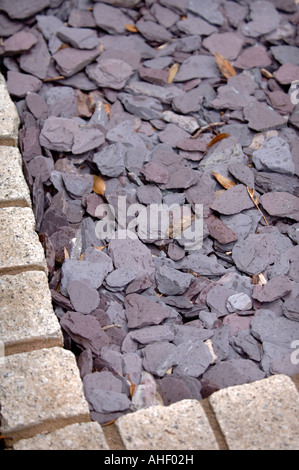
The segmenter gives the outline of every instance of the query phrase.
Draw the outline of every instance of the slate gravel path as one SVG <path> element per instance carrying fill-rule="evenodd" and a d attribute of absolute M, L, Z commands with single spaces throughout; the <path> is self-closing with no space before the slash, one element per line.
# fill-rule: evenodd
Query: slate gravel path
<path fill-rule="evenodd" d="M 185 398 L 201 399 L 222 387 L 254 381 L 273 374 L 296 374 L 299 368 L 292 353 L 299 339 L 299 152 L 299 96 L 297 92 L 299 76 L 299 11 L 294 0 L 238 0 L 104 0 L 12 0 L 0 2 L 1 67 L 21 118 L 19 137 L 25 175 L 30 187 L 38 232 L 46 253 L 53 304 L 64 334 L 65 346 L 76 354 L 92 419 L 105 424 L 125 413 L 161 402 L 166 405 Z M 133 227 L 136 210 L 148 215 L 153 205 L 177 206 L 166 228 L 153 223 L 154 236 L 148 236 L 147 227 Z M 202 244 L 190 245 L 187 230 L 198 229 L 194 217 L 184 218 L 183 209 L 188 203 L 195 212 L 198 203 L 203 205 Z M 100 230 L 109 211 L 116 216 L 107 235 Z M 183 235 L 177 238 L 176 232 L 185 222 Z M 129 227 L 131 238 L 123 231 Z"/>

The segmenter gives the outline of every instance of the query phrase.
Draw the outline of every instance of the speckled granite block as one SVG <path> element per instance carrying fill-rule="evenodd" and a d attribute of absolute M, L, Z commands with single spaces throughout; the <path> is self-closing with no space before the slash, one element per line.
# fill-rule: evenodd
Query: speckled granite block
<path fill-rule="evenodd" d="M 0 146 L 0 207 L 17 206 L 26 207 L 31 207 L 31 200 L 29 190 L 22 171 L 21 155 L 18 149 L 14 147 Z"/>
<path fill-rule="evenodd" d="M 52 431 L 63 426 L 77 422 L 90 421 L 88 404 L 84 396 L 83 387 L 74 354 L 59 347 L 52 347 L 26 353 L 15 354 L 5 357 L 4 363 L 0 368 L 0 383 L 1 423 L 0 432 L 5 436 L 11 437 L 16 441 L 22 438 L 30 438 L 39 433 Z"/>
<path fill-rule="evenodd" d="M 15 275 L 6 275 L 0 276 L 0 339 L 4 343 L 6 355 L 28 351 L 45 347 L 58 346 L 62 346 L 63 342 L 61 330 L 58 320 L 53 311 L 50 292 L 48 286 L 48 281 L 45 273 L 38 271 L 29 271 Z"/>
<path fill-rule="evenodd" d="M 116 421 L 116 425 L 127 450 L 218 450 L 219 448 L 214 434 L 200 402 L 192 399 L 187 399 L 167 406 L 154 406 L 144 409 L 139 410 L 131 414 L 127 414 L 121 417 Z"/>
<path fill-rule="evenodd" d="M 281 375 L 275 375 L 265 379 L 251 383 L 219 390 L 210 396 L 209 400 L 230 450 L 299 450 L 299 437 L 298 433 L 299 423 L 299 395 L 295 385 L 289 376 Z"/>
<path fill-rule="evenodd" d="M 30 208 L 13 207 L 0 208 L 0 240 L 1 244 L 0 257 L 0 274 L 8 273 L 13 274 L 25 270 L 42 270 L 46 271 L 46 263 L 43 249 L 34 228 L 35 226 L 34 214 Z"/>
<path fill-rule="evenodd" d="M 95 422 L 88 422 L 84 423 L 77 423 L 69 425 L 61 429 L 56 430 L 52 432 L 39 434 L 29 439 L 23 439 L 17 442 L 14 446 L 14 450 L 109 450 L 103 431 L 99 423 Z"/>
<path fill-rule="evenodd" d="M 4 77 L 0 73 L 0 145 L 11 146 L 17 146 L 18 140 L 19 117 L 16 108 L 9 95 Z"/>

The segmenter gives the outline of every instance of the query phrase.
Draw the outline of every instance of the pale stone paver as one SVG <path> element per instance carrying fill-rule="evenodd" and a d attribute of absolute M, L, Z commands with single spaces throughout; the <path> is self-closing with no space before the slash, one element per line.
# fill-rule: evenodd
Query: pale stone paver
<path fill-rule="evenodd" d="M 50 346 L 63 346 L 63 341 L 61 328 L 58 320 L 53 311 L 50 292 L 48 286 L 48 280 L 46 274 L 40 271 L 29 271 L 13 275 L 4 275 L 0 276 L 0 339 L 4 344 L 6 355 L 23 352 Z"/>
<path fill-rule="evenodd" d="M 219 448 L 214 434 L 200 402 L 192 399 L 186 399 L 167 406 L 154 406 L 124 415 L 116 420 L 116 425 L 127 450 L 218 450 Z"/>
<path fill-rule="evenodd" d="M 34 269 L 46 271 L 46 263 L 43 249 L 41 244 L 35 231 L 35 224 L 34 215 L 31 208 L 23 207 L 6 207 L 0 209 L 0 227 L 1 239 L 0 262 L 0 274 L 7 273 L 14 273 L 26 269 Z"/>
<path fill-rule="evenodd" d="M 74 354 L 60 347 L 53 347 L 34 351 L 6 356 L 3 363 L 0 367 L 0 384 L 1 422 L 0 433 L 18 440 L 41 432 L 50 431 L 68 424 L 83 421 L 90 421 L 89 408 L 84 395 L 82 383 Z"/>
<path fill-rule="evenodd" d="M 22 171 L 22 166 L 21 155 L 18 149 L 15 147 L 0 146 L 0 207 L 17 206 L 26 207 L 31 207 L 31 202 L 30 193 Z"/>
<path fill-rule="evenodd" d="M 295 385 L 289 376 L 282 375 L 276 375 L 248 384 L 231 387 L 217 391 L 208 398 L 210 402 L 230 450 L 299 450 L 299 395 Z"/>
<path fill-rule="evenodd" d="M 89 422 L 85 423 L 76 423 L 54 431 L 47 433 L 38 434 L 30 439 L 23 439 L 17 442 L 14 446 L 14 450 L 109 450 L 103 431 L 99 423 L 95 422 Z"/>
<path fill-rule="evenodd" d="M 20 121 L 16 107 L 11 99 L 7 89 L 6 83 L 4 78 L 2 74 L 0 74 L 0 145 L 12 146 L 16 146 L 18 142 L 18 130 Z"/>

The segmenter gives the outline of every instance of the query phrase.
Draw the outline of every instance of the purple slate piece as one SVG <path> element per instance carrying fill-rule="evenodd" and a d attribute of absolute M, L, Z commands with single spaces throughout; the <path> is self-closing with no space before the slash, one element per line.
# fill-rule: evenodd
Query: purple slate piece
<path fill-rule="evenodd" d="M 46 78 L 48 69 L 50 62 L 51 57 L 45 40 L 43 37 L 43 35 L 34 29 L 31 29 L 32 33 L 38 40 L 38 42 L 26 52 L 21 55 L 20 60 L 20 66 L 22 70 L 37 77 L 42 80 L 42 79 Z"/>
<path fill-rule="evenodd" d="M 37 92 L 41 88 L 42 84 L 41 80 L 34 76 L 13 71 L 8 71 L 7 78 L 7 87 L 10 94 L 18 98 L 24 98 L 28 92 Z"/>
<path fill-rule="evenodd" d="M 62 178 L 66 188 L 70 195 L 74 197 L 80 197 L 91 192 L 93 187 L 93 176 L 88 174 L 63 173 Z"/>
<path fill-rule="evenodd" d="M 265 48 L 261 46 L 255 46 L 248 48 L 243 51 L 233 65 L 237 68 L 243 69 L 247 70 L 256 67 L 265 67 L 270 66 L 272 62 Z"/>
<path fill-rule="evenodd" d="M 170 32 L 165 28 L 163 26 L 156 23 L 152 21 L 146 21 L 140 20 L 136 23 L 136 27 L 141 35 L 151 42 L 162 44 L 167 42 L 171 40 L 172 36 Z"/>
<path fill-rule="evenodd" d="M 299 220 L 299 199 L 295 196 L 286 192 L 270 192 L 262 195 L 260 201 L 265 210 L 271 215 L 281 217 L 287 217 L 293 219 L 298 222 Z"/>
<path fill-rule="evenodd" d="M 52 150 L 61 151 L 71 152 L 74 141 L 74 133 L 79 131 L 78 123 L 73 120 L 65 118 L 60 118 L 52 116 L 47 119 L 44 123 L 40 136 L 40 142 L 41 146 Z"/>
<path fill-rule="evenodd" d="M 186 270 L 190 269 L 203 276 L 220 276 L 226 274 L 226 268 L 220 264 L 214 259 L 202 254 L 195 253 L 191 253 L 176 264 L 181 269 Z"/>
<path fill-rule="evenodd" d="M 59 50 L 53 56 L 54 61 L 55 59 L 57 70 L 65 77 L 69 77 L 84 69 L 90 63 L 97 58 L 100 53 L 100 49 L 96 48 L 89 50 L 81 50 L 70 47 Z"/>
<path fill-rule="evenodd" d="M 285 85 L 291 84 L 293 81 L 298 80 L 299 74 L 299 66 L 291 63 L 285 63 L 276 71 L 273 74 L 276 79 L 280 84 Z"/>
<path fill-rule="evenodd" d="M 217 25 L 222 25 L 224 21 L 224 18 L 222 14 L 219 9 L 220 1 L 218 0 L 189 0 L 188 4 L 187 9 L 193 13 L 202 17 L 210 23 Z"/>
<path fill-rule="evenodd" d="M 254 204 L 249 196 L 247 190 L 245 186 L 240 184 L 241 185 L 236 185 L 230 188 L 223 193 L 216 197 L 214 201 L 210 207 L 214 210 L 222 214 L 229 215 L 236 214 L 246 209 L 254 208 Z"/>
<path fill-rule="evenodd" d="M 213 33 L 217 32 L 217 28 L 199 17 L 191 16 L 187 15 L 189 16 L 184 20 L 178 21 L 177 24 L 177 28 L 181 31 L 187 34 L 194 35 L 208 36 Z"/>
<path fill-rule="evenodd" d="M 32 16 L 37 13 L 46 8 L 50 6 L 50 0 L 2 0 L 1 3 L 1 9 L 7 13 L 10 18 L 15 19 L 25 19 Z"/>
<path fill-rule="evenodd" d="M 46 119 L 48 116 L 48 108 L 47 104 L 45 100 L 42 96 L 37 93 L 32 92 L 28 92 L 26 96 L 26 103 L 29 109 L 36 119 Z"/>
<path fill-rule="evenodd" d="M 203 374 L 213 361 L 212 355 L 207 345 L 202 341 L 199 340 L 195 341 L 191 341 L 184 343 L 179 344 L 175 351 L 174 356 L 175 369 L 177 372 L 186 374 L 192 377 L 198 377 Z"/>
<path fill-rule="evenodd" d="M 139 344 L 144 345 L 153 343 L 161 341 L 172 341 L 174 337 L 174 333 L 171 330 L 168 325 L 153 325 L 155 326 L 144 327 L 135 331 L 131 331 L 131 339 L 138 342 Z"/>
<path fill-rule="evenodd" d="M 4 13 L 0 13 L 0 28 L 2 37 L 8 37 L 13 34 L 14 34 L 24 27 L 21 22 L 12 20 L 7 16 Z"/>
<path fill-rule="evenodd" d="M 154 272 L 154 265 L 152 260 L 152 256 L 150 251 L 138 238 L 134 239 L 126 238 L 124 239 L 112 239 L 109 244 L 108 249 L 108 253 L 112 260 L 114 264 L 115 268 L 125 268 L 129 266 L 139 275 L 150 274 Z"/>
<path fill-rule="evenodd" d="M 251 234 L 244 240 L 237 241 L 232 250 L 232 258 L 239 270 L 250 275 L 262 273 L 266 269 L 268 265 L 274 262 L 278 259 L 279 253 L 278 255 L 277 245 L 274 238 L 269 234 Z"/>
<path fill-rule="evenodd" d="M 67 289 L 68 285 L 71 281 L 78 280 L 88 280 L 92 288 L 98 289 L 101 285 L 104 279 L 108 273 L 112 271 L 111 261 L 108 256 L 101 252 L 102 256 L 102 260 L 97 261 L 99 262 L 84 260 L 80 261 L 73 259 L 66 259 L 62 266 L 61 293 L 65 295 L 67 294 Z"/>
<path fill-rule="evenodd" d="M 61 40 L 70 44 L 74 47 L 80 49 L 93 49 L 98 46 L 98 38 L 96 33 L 94 30 L 85 28 L 72 28 L 63 26 L 57 33 L 57 35 Z"/>
<path fill-rule="evenodd" d="M 28 164 L 28 169 L 30 173 L 33 177 L 40 175 L 41 179 L 43 183 L 47 181 L 50 178 L 54 165 L 53 161 L 49 158 L 39 155 L 41 156 L 37 156 L 30 160 Z"/>
<path fill-rule="evenodd" d="M 96 24 L 103 30 L 111 34 L 122 34 L 126 32 L 125 25 L 131 23 L 130 18 L 122 12 L 120 8 L 116 8 L 112 6 L 103 4 L 98 2 L 93 9 L 93 13 Z"/>
<path fill-rule="evenodd" d="M 98 291 L 95 289 L 90 287 L 87 282 L 82 281 L 78 280 L 78 281 L 75 280 L 70 282 L 67 287 L 67 290 L 69 297 L 74 309 L 78 312 L 85 314 L 89 314 L 98 307 L 100 299 Z"/>
<path fill-rule="evenodd" d="M 157 303 L 150 300 L 138 294 L 130 294 L 126 296 L 125 303 L 127 323 L 129 329 L 136 328 L 140 328 L 144 326 L 156 325 L 160 323 L 164 320 L 169 317 L 170 313 L 168 309 L 164 308 Z"/>
<path fill-rule="evenodd" d="M 68 311 L 63 317 L 60 322 L 61 326 L 75 342 L 85 349 L 90 349 L 95 355 L 99 355 L 102 348 L 109 344 L 109 339 L 106 333 L 102 329 L 98 321 L 95 317 L 77 312 L 72 312 Z"/>
<path fill-rule="evenodd" d="M 111 58 L 100 58 L 97 64 L 90 64 L 86 69 L 87 76 L 100 87 L 106 87 L 111 88 L 116 90 L 120 90 L 123 88 L 133 72 L 132 67 L 128 63 L 123 61 L 123 60 Z"/>
<path fill-rule="evenodd" d="M 213 34 L 204 39 L 203 46 L 212 53 L 217 52 L 224 56 L 228 60 L 233 60 L 237 58 L 243 46 L 244 41 L 240 35 L 234 33 L 226 32 L 228 33 Z"/>
<path fill-rule="evenodd" d="M 201 55 L 197 55 L 189 58 L 184 61 L 174 79 L 174 82 L 182 82 L 196 78 L 214 78 L 219 77 L 219 71 L 215 62 L 214 57 L 207 56 Z"/>
<path fill-rule="evenodd" d="M 3 49 L 5 54 L 11 55 L 16 54 L 20 54 L 25 51 L 29 49 L 38 42 L 37 38 L 33 34 L 23 31 L 21 31 L 16 33 L 12 36 L 3 42 Z"/>
<path fill-rule="evenodd" d="M 132 269 L 128 267 L 129 268 L 122 268 L 116 269 L 109 274 L 108 275 L 105 280 L 108 286 L 113 288 L 114 287 L 120 287 L 122 288 L 128 284 L 136 278 L 136 273 Z"/>
<path fill-rule="evenodd" d="M 204 379 L 212 380 L 219 388 L 225 388 L 230 386 L 239 385 L 252 382 L 263 379 L 266 373 L 262 372 L 256 363 L 250 360 L 246 359 L 230 359 L 213 365 L 210 369 L 203 374 Z"/>
<path fill-rule="evenodd" d="M 128 409 L 131 403 L 126 394 L 113 391 L 109 391 L 97 389 L 94 389 L 88 396 L 88 400 L 95 411 L 101 413 L 106 413 L 118 411 L 124 411 Z"/>
<path fill-rule="evenodd" d="M 269 33 L 274 30 L 278 27 L 280 21 L 280 17 L 274 5 L 270 1 L 260 0 L 250 2 L 249 6 L 250 8 L 250 17 L 251 21 L 246 24 L 242 26 L 242 33 L 247 36 L 254 38 L 258 37 L 265 34 Z"/>
<path fill-rule="evenodd" d="M 101 151 L 94 154 L 93 161 L 97 166 L 102 175 L 113 177 L 117 177 L 123 173 L 125 169 L 125 160 L 126 148 L 124 144 L 120 143 L 116 143 L 110 145 L 106 147 Z"/>
<path fill-rule="evenodd" d="M 292 283 L 289 278 L 283 275 L 279 275 L 271 279 L 263 286 L 256 285 L 253 291 L 252 297 L 260 302 L 271 302 L 287 295 L 292 289 Z"/>
<path fill-rule="evenodd" d="M 157 285 L 158 291 L 163 294 L 168 295 L 179 295 L 184 293 L 188 288 L 193 278 L 192 274 L 183 273 L 173 268 L 166 266 L 162 266 L 156 269 L 155 277 Z"/>
<path fill-rule="evenodd" d="M 142 350 L 143 360 L 143 368 L 147 371 L 151 373 L 160 377 L 163 377 L 169 368 L 175 364 L 174 354 L 177 348 L 173 343 L 163 341 L 155 343 L 146 345 Z"/>
<path fill-rule="evenodd" d="M 105 137 L 102 131 L 98 129 L 94 128 L 86 128 L 82 127 L 77 130 L 74 134 L 74 143 L 72 147 L 72 153 L 76 155 L 84 153 L 99 147 L 105 142 Z"/>
<path fill-rule="evenodd" d="M 167 182 L 169 178 L 169 174 L 166 168 L 163 166 L 153 162 L 148 162 L 141 170 L 142 174 L 144 175 L 147 181 L 157 183 L 157 184 L 162 183 L 167 183 Z"/>
<path fill-rule="evenodd" d="M 213 214 L 206 218 L 205 221 L 208 227 L 209 233 L 211 237 L 216 239 L 219 243 L 224 243 L 222 244 L 230 243 L 236 241 L 238 237 L 236 233 L 228 227 L 218 218 L 214 215 Z"/>
<path fill-rule="evenodd" d="M 228 297 L 237 293 L 233 290 L 220 285 L 216 285 L 211 288 L 207 294 L 206 301 L 207 304 L 210 308 L 212 312 L 217 313 L 218 317 L 221 317 L 229 314 L 230 312 L 226 306 Z"/>

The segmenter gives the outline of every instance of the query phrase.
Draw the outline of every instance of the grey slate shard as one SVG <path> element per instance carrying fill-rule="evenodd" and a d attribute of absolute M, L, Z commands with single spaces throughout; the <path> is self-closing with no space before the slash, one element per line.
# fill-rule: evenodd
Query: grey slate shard
<path fill-rule="evenodd" d="M 130 268 L 126 268 L 121 268 L 113 270 L 106 278 L 106 284 L 110 287 L 119 287 L 123 288 L 124 287 L 136 278 L 136 272 Z"/>
<path fill-rule="evenodd" d="M 125 299 L 125 305 L 127 321 L 127 325 L 129 329 L 136 328 L 140 328 L 145 326 L 156 325 L 160 324 L 164 320 L 169 317 L 170 313 L 168 309 L 163 307 L 156 302 L 154 302 L 141 295 L 137 294 L 128 294 Z"/>
<path fill-rule="evenodd" d="M 124 411 L 129 409 L 131 402 L 126 394 L 113 391 L 102 390 L 98 389 L 94 389 L 88 396 L 88 400 L 95 411 L 101 413 L 109 413 L 119 411 Z"/>
<path fill-rule="evenodd" d="M 292 289 L 292 283 L 289 278 L 283 275 L 278 275 L 269 280 L 264 286 L 257 285 L 253 291 L 252 297 L 260 302 L 271 302 L 287 295 Z"/>
<path fill-rule="evenodd" d="M 70 195 L 76 197 L 80 197 L 91 192 L 93 187 L 93 176 L 89 174 L 63 173 L 62 178 L 66 188 Z"/>
<path fill-rule="evenodd" d="M 123 60 L 111 58 L 101 58 L 96 64 L 92 64 L 86 67 L 86 72 L 89 78 L 94 82 L 100 87 L 106 87 L 118 90 L 122 89 L 133 72 L 132 67 L 128 63 L 123 61 Z"/>
<path fill-rule="evenodd" d="M 235 294 L 235 291 L 226 287 L 217 284 L 211 288 L 208 292 L 206 298 L 206 304 L 210 307 L 211 311 L 217 313 L 218 317 L 222 317 L 231 313 L 227 308 L 227 301 L 230 296 Z"/>
<path fill-rule="evenodd" d="M 116 177 L 122 174 L 125 169 L 125 161 L 126 147 L 120 142 L 118 143 L 112 144 L 106 147 L 101 151 L 94 154 L 93 161 L 97 166 L 101 174 L 112 177 Z"/>
<path fill-rule="evenodd" d="M 101 261 L 97 262 L 93 262 L 85 260 L 81 261 L 70 259 L 66 259 L 62 265 L 61 292 L 63 295 L 67 295 L 67 289 L 68 285 L 71 281 L 78 280 L 88 280 L 92 288 L 98 289 L 101 285 L 104 279 L 108 273 L 112 271 L 113 267 L 110 258 L 102 253 L 103 256 Z"/>
<path fill-rule="evenodd" d="M 85 314 L 89 314 L 98 307 L 100 300 L 99 294 L 97 290 L 91 287 L 83 281 L 78 280 L 74 280 L 68 284 L 67 289 L 69 297 L 74 309 L 78 312 Z"/>
<path fill-rule="evenodd" d="M 252 159 L 254 163 L 257 170 L 268 170 L 289 175 L 293 175 L 295 171 L 295 167 L 292 155 L 287 141 L 279 137 L 273 137 L 266 140 L 260 148 L 253 152 Z"/>
<path fill-rule="evenodd" d="M 142 95 L 138 95 L 134 96 L 126 93 L 122 93 L 119 97 L 126 110 L 131 113 L 141 118 L 148 121 L 152 119 L 158 119 L 162 117 L 163 108 L 161 104 L 157 99 L 150 97 Z"/>
<path fill-rule="evenodd" d="M 125 25 L 130 23 L 130 18 L 122 12 L 120 8 L 116 8 L 112 6 L 101 3 L 96 3 L 93 9 L 93 13 L 96 24 L 103 30 L 111 34 L 122 34 L 126 32 Z"/>
<path fill-rule="evenodd" d="M 57 31 L 57 35 L 61 40 L 70 44 L 74 47 L 80 49 L 93 49 L 98 46 L 99 41 L 95 30 L 86 28 L 72 28 L 64 26 Z"/>
<path fill-rule="evenodd" d="M 162 341 L 170 341 L 174 338 L 174 334 L 169 326 L 165 324 L 166 325 L 157 325 L 145 327 L 131 332 L 130 335 L 132 340 L 137 341 L 139 344 L 144 345 Z"/>
<path fill-rule="evenodd" d="M 225 33 L 219 33 L 213 34 L 209 36 L 203 40 L 203 46 L 211 52 L 212 55 L 214 52 L 218 52 L 228 60 L 235 60 L 238 56 L 244 44 L 244 40 L 236 33 L 227 32 Z"/>
<path fill-rule="evenodd" d="M 37 43 L 37 38 L 29 32 L 21 31 L 16 33 L 7 39 L 3 43 L 3 47 L 4 53 L 9 55 L 18 54 L 22 53 L 30 49 L 33 45 Z"/>
<path fill-rule="evenodd" d="M 251 335 L 250 330 L 243 330 L 237 332 L 231 339 L 232 346 L 239 351 L 246 354 L 251 360 L 256 361 L 260 361 L 262 356 L 261 344 Z"/>
<path fill-rule="evenodd" d="M 207 345 L 202 341 L 198 340 L 179 344 L 176 349 L 174 354 L 175 368 L 176 372 L 186 374 L 192 377 L 198 377 L 203 374 L 213 361 L 213 357 Z"/>
<path fill-rule="evenodd" d="M 279 255 L 275 239 L 269 234 L 251 234 L 244 240 L 237 241 L 234 246 L 232 252 L 232 258 L 239 270 L 250 275 L 258 274 L 264 271 L 269 265 L 277 260 Z"/>
<path fill-rule="evenodd" d="M 30 2 L 27 0 L 2 0 L 1 5 L 1 10 L 5 11 L 11 19 L 25 19 L 32 16 L 37 13 L 46 8 L 50 6 L 50 0 L 30 0 Z"/>
<path fill-rule="evenodd" d="M 251 21 L 243 25 L 242 29 L 242 33 L 247 36 L 255 38 L 265 34 L 269 33 L 274 30 L 278 27 L 280 21 L 280 17 L 274 5 L 269 1 L 260 0 L 249 3 L 250 11 L 250 17 Z"/>
<path fill-rule="evenodd" d="M 214 259 L 209 257 L 206 255 L 202 255 L 195 252 L 190 254 L 177 263 L 178 269 L 186 270 L 190 270 L 194 271 L 198 274 L 205 276 L 210 276 L 212 277 L 217 276 L 221 276 L 226 274 L 226 268 L 220 264 Z"/>
<path fill-rule="evenodd" d="M 143 95 L 152 97 L 158 99 L 161 103 L 171 104 L 174 98 L 181 96 L 184 94 L 182 90 L 175 86 L 170 84 L 166 86 L 160 86 L 142 82 L 143 81 L 132 81 L 126 85 L 125 91 L 133 94 L 134 95 Z"/>
<path fill-rule="evenodd" d="M 261 370 L 257 364 L 251 360 L 245 359 L 229 359 L 215 364 L 208 370 L 204 374 L 202 378 L 212 380 L 220 389 L 236 385 L 239 385 L 252 382 L 263 379 L 265 377 L 265 373 Z"/>
<path fill-rule="evenodd" d="M 136 27 L 139 33 L 148 40 L 152 42 L 160 44 L 165 43 L 171 40 L 172 36 L 170 32 L 163 26 L 153 21 L 148 21 L 140 20 L 136 23 Z"/>
<path fill-rule="evenodd" d="M 191 274 L 183 273 L 173 268 L 166 266 L 162 266 L 157 269 L 155 275 L 158 290 L 163 294 L 170 295 L 178 295 L 182 294 L 186 291 L 194 277 Z"/>
<path fill-rule="evenodd" d="M 174 82 L 182 82 L 196 78 L 215 78 L 219 77 L 219 70 L 216 64 L 214 57 L 202 55 L 198 55 L 190 57 L 184 61 L 174 79 Z"/>
<path fill-rule="evenodd" d="M 219 9 L 220 1 L 218 0 L 189 0 L 188 3 L 187 9 L 193 13 L 200 16 L 206 20 L 210 23 L 216 25 L 222 25 L 224 22 L 224 18 L 222 14 Z"/>
<path fill-rule="evenodd" d="M 214 210 L 222 214 L 226 215 L 230 215 L 239 213 L 246 209 L 254 208 L 254 204 L 249 196 L 245 185 L 240 184 L 232 187 L 223 193 L 216 197 L 214 201 L 210 207 Z"/>
<path fill-rule="evenodd" d="M 273 55 L 277 61 L 281 64 L 291 63 L 294 65 L 299 66 L 299 52 L 298 47 L 289 45 L 280 45 L 276 46 L 272 46 L 270 49 Z"/>
<path fill-rule="evenodd" d="M 206 21 L 199 17 L 188 15 L 186 19 L 178 21 L 176 25 L 178 29 L 186 34 L 191 35 L 209 36 L 209 35 L 217 32 L 217 28 Z"/>
<path fill-rule="evenodd" d="M 174 355 L 177 347 L 172 343 L 166 341 L 162 341 L 151 344 L 146 345 L 142 350 L 143 360 L 142 359 L 143 368 L 147 371 L 159 377 L 163 377 L 169 368 L 174 365 L 175 362 Z"/>
<path fill-rule="evenodd" d="M 54 117 L 55 116 L 51 116 L 45 121 L 42 129 L 40 135 L 40 145 L 46 148 L 59 151 L 71 151 L 74 141 L 74 133 L 78 132 L 79 128 L 77 122 L 71 119 Z"/>
<path fill-rule="evenodd" d="M 52 35 L 56 35 L 56 34 L 64 25 L 62 21 L 57 17 L 53 15 L 38 15 L 36 16 L 37 24 L 39 29 L 42 33 L 45 39 L 49 41 Z"/>
<path fill-rule="evenodd" d="M 71 47 L 60 50 L 53 55 L 53 59 L 55 60 L 57 70 L 65 77 L 70 77 L 78 72 L 82 70 L 90 63 L 97 58 L 100 53 L 100 49 L 98 47 L 90 50 L 86 49 L 82 50 Z"/>

